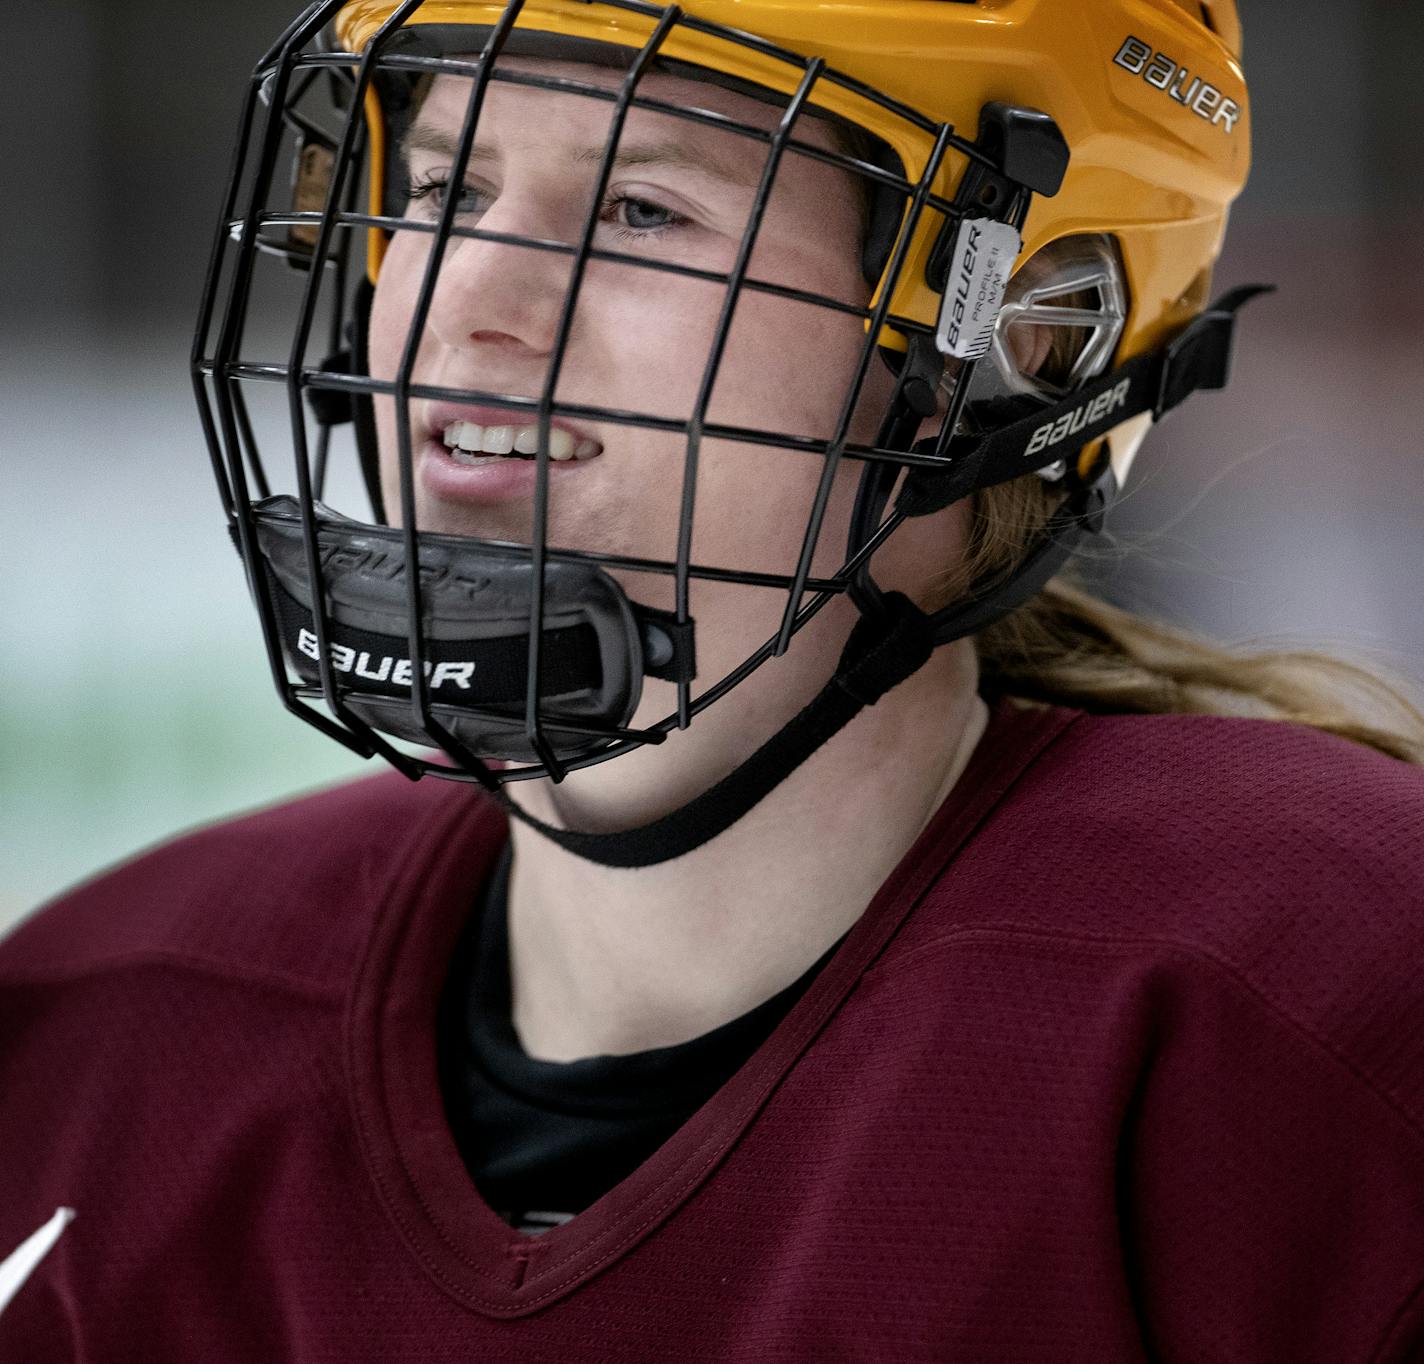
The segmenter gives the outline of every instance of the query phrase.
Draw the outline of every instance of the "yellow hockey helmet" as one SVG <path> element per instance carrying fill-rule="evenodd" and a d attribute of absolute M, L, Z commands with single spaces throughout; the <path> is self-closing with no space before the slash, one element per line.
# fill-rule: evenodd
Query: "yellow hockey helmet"
<path fill-rule="evenodd" d="M 834 678 L 796 722 L 703 800 L 647 831 L 603 839 L 545 829 L 584 856 L 627 866 L 673 857 L 724 829 L 853 715 L 919 667 L 937 645 L 973 632 L 1028 599 L 1064 561 L 1082 532 L 1097 529 L 1146 427 L 1195 389 L 1225 384 L 1233 313 L 1251 290 L 1204 307 L 1230 204 L 1249 172 L 1250 122 L 1235 4 L 1227 0 L 692 0 L 316 0 L 258 65 L 194 344 L 194 369 L 210 452 L 264 626 L 279 690 L 293 711 L 361 752 L 379 752 L 408 774 L 474 779 L 497 791 L 513 778 L 562 774 L 662 738 L 779 651 L 830 595 L 847 593 L 863 615 Z M 676 610 L 659 612 L 629 600 L 607 569 L 627 566 L 608 555 L 550 550 L 539 513 L 523 560 L 458 536 L 425 536 L 404 507 L 399 531 L 383 525 L 370 400 L 389 394 L 399 406 L 403 500 L 410 501 L 410 399 L 431 397 L 411 374 L 448 243 L 483 232 L 455 223 L 458 195 L 447 195 L 434 223 L 406 217 L 398 170 L 400 138 L 433 75 L 465 78 L 471 93 L 449 178 L 463 177 L 484 93 L 506 54 L 571 58 L 625 67 L 624 80 L 580 91 L 616 103 L 600 184 L 607 184 L 621 114 L 643 102 L 695 121 L 707 111 L 660 106 L 639 96 L 640 75 L 655 68 L 748 92 L 785 110 L 778 130 L 723 124 L 768 146 L 766 178 L 788 149 L 853 171 L 866 185 L 864 358 L 836 435 L 827 441 L 729 429 L 724 437 L 821 453 L 825 471 L 792 575 L 714 570 L 720 580 L 786 591 L 778 634 L 697 698 L 688 595 L 692 487 L 711 381 L 739 293 L 776 287 L 746 275 L 761 210 L 753 207 L 727 298 L 699 408 L 687 422 L 687 488 L 675 559 L 637 564 L 676 579 Z M 1013 575 L 930 615 L 875 585 L 868 560 L 896 526 L 996 483 L 1033 473 L 1062 485 L 1063 503 Z M 434 232 L 400 370 L 392 381 L 367 373 L 364 325 L 391 231 Z M 287 363 L 259 364 L 245 356 L 259 254 L 276 253 L 307 272 Z M 582 268 L 592 256 L 597 194 L 580 243 L 525 243 L 574 254 L 573 277 L 542 398 L 469 394 L 536 420 L 539 487 L 546 478 L 557 382 Z M 296 497 L 273 497 L 244 394 L 250 384 L 285 385 L 295 447 Z M 338 518 L 320 503 L 331 426 L 353 418 L 377 525 Z M 862 464 L 845 563 L 833 575 L 810 576 L 832 476 L 846 458 Z M 1078 349 L 1059 375 L 1018 375 L 1006 332 L 1045 324 L 1079 335 Z M 873 446 L 849 440 L 850 412 L 877 351 L 897 377 Z M 677 710 L 642 730 L 629 729 L 644 675 L 677 683 Z M 836 152 L 795 139 L 801 115 L 829 118 L 846 134 Z M 334 87 L 339 131 L 302 105 L 324 77 Z M 278 165 L 294 133 L 297 152 L 290 199 L 280 203 Z M 323 307 L 333 354 L 314 367 L 308 353 Z M 365 282 L 352 287 L 348 245 L 366 233 Z M 414 757 L 382 736 L 442 748 L 441 762 Z M 600 419 L 648 425 L 648 414 L 597 411 Z M 845 304 L 782 288 L 779 292 L 845 311 Z"/>
<path fill-rule="evenodd" d="M 1231 203 L 1245 185 L 1250 163 L 1249 103 L 1241 62 L 1241 29 L 1234 0 L 881 0 L 852 3 L 789 3 L 785 0 L 692 0 L 680 8 L 691 19 L 750 33 L 802 56 L 822 58 L 831 69 L 938 122 L 973 133 L 986 105 L 1007 104 L 1045 111 L 1055 120 L 1071 155 L 1058 192 L 1035 198 L 1024 225 L 1021 262 L 1063 237 L 1089 233 L 1108 234 L 1120 249 L 1129 304 L 1116 358 L 1121 360 L 1157 347 L 1203 309 Z M 641 49 L 656 25 L 653 13 L 580 0 L 528 0 L 518 13 L 514 30 Z M 660 45 L 659 56 L 793 95 L 799 71 L 753 48 L 678 24 Z M 923 173 L 933 149 L 934 135 L 841 84 L 822 83 L 812 100 L 892 147 L 912 183 Z M 925 278 L 937 224 L 926 214 L 895 284 L 890 313 L 935 324 L 942 303 Z M 353 0 L 336 14 L 335 35 L 343 48 L 361 54 L 404 7 L 387 0 Z M 504 4 L 430 0 L 404 15 L 404 27 L 456 25 L 486 33 L 502 19 Z M 374 212 L 380 212 L 387 140 L 377 87 L 367 93 L 372 139 Z M 951 152 L 934 179 L 933 193 L 950 201 L 970 161 Z M 382 238 L 374 233 L 370 268 L 378 271 Z"/>

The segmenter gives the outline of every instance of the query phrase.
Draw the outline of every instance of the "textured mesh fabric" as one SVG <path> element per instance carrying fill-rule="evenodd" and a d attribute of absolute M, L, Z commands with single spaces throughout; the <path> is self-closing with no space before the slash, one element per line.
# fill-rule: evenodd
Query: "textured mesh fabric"
<path fill-rule="evenodd" d="M 0 1257 L 66 1205 L 77 1213 L 0 1318 L 3 1364 L 301 1361 L 923 1361 L 1418 1364 L 1424 1336 L 1424 774 L 1339 740 L 1267 722 L 999 710 L 969 770 L 811 986 L 743 1066 L 637 1170 L 567 1224 L 531 1238 L 504 1224 L 477 1194 L 444 1119 L 436 1069 L 435 1006 L 461 926 L 507 835 L 502 819 L 477 792 L 383 777 L 199 833 L 139 859 L 54 904 L 0 944 Z"/>

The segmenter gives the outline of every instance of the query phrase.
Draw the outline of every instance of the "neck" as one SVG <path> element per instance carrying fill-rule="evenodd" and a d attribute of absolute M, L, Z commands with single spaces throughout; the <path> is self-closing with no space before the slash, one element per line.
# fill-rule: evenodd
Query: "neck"
<path fill-rule="evenodd" d="M 963 640 L 939 650 L 924 668 L 857 716 L 737 823 L 698 849 L 666 863 L 639 869 L 607 868 L 579 859 L 516 821 L 508 919 L 514 1024 L 528 1053 L 549 1061 L 632 1052 L 686 1041 L 739 1016 L 794 981 L 855 922 L 958 780 L 987 722 L 987 710 L 976 694 L 977 670 L 971 643 Z M 665 743 L 572 775 L 559 787 L 529 783 L 514 794 L 534 814 L 567 827 L 602 832 L 630 828 L 677 808 L 730 771 L 795 712 L 786 687 L 769 675 L 756 688 L 745 684 Z"/>

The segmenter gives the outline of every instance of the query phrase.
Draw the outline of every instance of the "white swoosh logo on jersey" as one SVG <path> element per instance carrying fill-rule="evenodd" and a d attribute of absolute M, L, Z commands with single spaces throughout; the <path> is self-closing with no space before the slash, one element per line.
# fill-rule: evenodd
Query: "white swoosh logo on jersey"
<path fill-rule="evenodd" d="M 0 1264 L 0 1312 L 4 1309 L 29 1276 L 53 1246 L 67 1225 L 76 1215 L 73 1208 L 59 1207 L 49 1221 L 31 1235 Z"/>

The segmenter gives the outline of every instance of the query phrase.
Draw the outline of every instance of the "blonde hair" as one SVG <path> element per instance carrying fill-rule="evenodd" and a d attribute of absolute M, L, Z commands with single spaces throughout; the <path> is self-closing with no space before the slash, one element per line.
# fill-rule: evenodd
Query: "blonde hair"
<path fill-rule="evenodd" d="M 984 690 L 1033 702 L 1066 705 L 1096 712 L 1159 714 L 1189 713 L 1252 716 L 1305 725 L 1364 745 L 1406 762 L 1424 765 L 1424 715 L 1398 683 L 1324 653 L 1309 650 L 1251 651 L 1223 646 L 1101 600 L 1064 574 L 1051 581 L 1033 600 L 975 636 Z M 981 491 L 975 496 L 971 534 L 964 562 L 940 583 L 937 606 L 955 599 L 968 585 L 1011 572 L 1062 496 L 1052 486 L 1033 475 Z"/>

